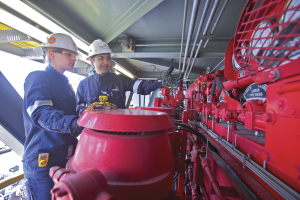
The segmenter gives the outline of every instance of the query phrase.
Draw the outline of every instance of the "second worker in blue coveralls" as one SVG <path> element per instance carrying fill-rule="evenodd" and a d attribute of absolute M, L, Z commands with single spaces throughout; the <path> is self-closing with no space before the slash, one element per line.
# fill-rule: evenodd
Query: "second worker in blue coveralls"
<path fill-rule="evenodd" d="M 106 43 L 99 39 L 93 42 L 90 46 L 88 59 L 86 60 L 90 60 L 95 69 L 92 75 L 81 81 L 78 86 L 76 95 L 77 107 L 77 111 L 80 115 L 86 107 L 95 102 L 99 102 L 99 96 L 103 95 L 108 97 L 108 102 L 115 104 L 119 108 L 125 108 L 125 99 L 126 101 L 125 92 L 130 91 L 138 94 L 145 95 L 149 94 L 150 92 L 163 87 L 178 87 L 182 80 L 182 74 L 171 75 L 172 70 L 173 72 L 173 67 L 170 67 L 164 77 L 155 81 L 151 81 L 133 80 L 123 75 L 117 75 L 114 73 L 110 73 L 112 52 Z"/>

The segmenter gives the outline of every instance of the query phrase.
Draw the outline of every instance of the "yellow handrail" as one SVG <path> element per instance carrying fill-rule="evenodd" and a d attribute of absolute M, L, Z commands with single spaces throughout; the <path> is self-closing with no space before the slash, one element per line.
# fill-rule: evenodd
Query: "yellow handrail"
<path fill-rule="evenodd" d="M 15 176 L 11 177 L 8 179 L 7 179 L 0 181 L 0 190 L 14 183 L 23 179 L 24 177 L 23 173 L 19 174 Z"/>

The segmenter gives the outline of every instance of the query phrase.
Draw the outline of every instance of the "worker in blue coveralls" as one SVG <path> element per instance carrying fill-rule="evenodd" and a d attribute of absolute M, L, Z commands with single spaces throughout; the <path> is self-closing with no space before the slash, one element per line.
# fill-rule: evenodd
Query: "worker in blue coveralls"
<path fill-rule="evenodd" d="M 23 166 L 26 188 L 28 199 L 39 200 L 51 200 L 50 190 L 53 188 L 54 184 L 49 175 L 50 168 L 54 166 L 65 168 L 67 161 L 74 153 L 77 143 L 77 137 L 83 129 L 77 125 L 78 115 L 76 112 L 76 103 L 75 94 L 66 76 L 62 74 L 67 70 L 72 70 L 76 61 L 80 55 L 77 51 L 77 46 L 69 35 L 58 33 L 48 35 L 47 41 L 40 46 L 33 49 L 37 54 L 44 55 L 47 63 L 47 68 L 43 71 L 35 71 L 30 73 L 25 80 L 24 89 L 24 96 L 23 111 L 26 139 L 24 146 Z"/>
<path fill-rule="evenodd" d="M 117 75 L 114 73 L 110 73 L 109 71 L 111 67 L 111 58 L 113 55 L 109 47 L 106 43 L 99 39 L 96 40 L 90 45 L 89 54 L 87 58 L 95 68 L 95 70 L 92 75 L 81 81 L 78 86 L 76 95 L 77 107 L 77 113 L 78 111 L 80 116 L 85 109 L 85 108 L 91 104 L 99 101 L 99 96 L 108 96 L 108 102 L 114 104 L 119 108 L 125 108 L 125 99 L 126 101 L 125 92 L 130 91 L 138 94 L 145 95 L 149 94 L 153 91 L 159 88 L 166 87 L 178 87 L 182 80 L 183 75 L 181 72 L 175 75 L 170 75 L 175 67 L 171 66 L 163 78 L 153 81 L 133 80 L 123 75 Z"/>

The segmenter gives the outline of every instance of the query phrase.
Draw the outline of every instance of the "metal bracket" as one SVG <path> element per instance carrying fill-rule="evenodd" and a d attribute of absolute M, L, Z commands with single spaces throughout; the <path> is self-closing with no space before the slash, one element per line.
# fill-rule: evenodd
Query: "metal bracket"
<path fill-rule="evenodd" d="M 27 35 L 16 30 L 1 30 L 0 33 L 0 43 L 18 42 L 27 42 L 32 41 L 31 37 Z"/>
<path fill-rule="evenodd" d="M 220 141 L 222 138 L 222 136 L 219 136 L 218 139 L 218 145 L 220 145 Z"/>
<path fill-rule="evenodd" d="M 246 157 L 246 155 L 243 155 L 243 169 L 246 169 L 246 162 L 250 160 L 250 153 L 248 153 Z"/>

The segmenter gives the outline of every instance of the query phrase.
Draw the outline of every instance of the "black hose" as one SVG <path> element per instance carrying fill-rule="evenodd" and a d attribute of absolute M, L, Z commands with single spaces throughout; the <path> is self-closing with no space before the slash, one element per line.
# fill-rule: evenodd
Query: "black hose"
<path fill-rule="evenodd" d="M 260 200 L 260 199 L 249 187 L 243 180 L 232 168 L 228 163 L 219 156 L 216 152 L 212 151 L 212 152 L 215 156 L 216 157 L 221 161 L 223 165 L 225 165 L 227 169 L 233 178 L 235 179 L 242 189 L 247 195 L 251 200 Z"/>
<path fill-rule="evenodd" d="M 225 89 L 223 83 L 224 82 L 222 82 L 220 77 L 216 77 L 216 81 L 215 79 L 216 83 L 216 84 L 220 93 L 221 93 L 222 89 Z"/>
<path fill-rule="evenodd" d="M 208 147 L 211 151 L 226 167 L 229 172 L 232 176 L 237 182 L 241 187 L 248 197 L 252 200 L 258 200 L 260 199 L 249 187 L 237 173 L 233 170 L 229 164 L 225 161 L 216 153 L 217 151 L 217 150 L 209 141 L 208 146 Z M 178 126 L 180 126 L 184 128 L 182 129 L 176 129 L 179 130 L 187 131 L 195 135 L 201 139 L 206 145 L 207 143 L 207 138 L 196 130 L 192 128 L 188 125 L 177 122 L 174 122 L 175 127 Z"/>
<path fill-rule="evenodd" d="M 180 126 L 188 130 L 188 132 L 189 132 L 195 135 L 201 139 L 206 145 L 207 143 L 207 138 L 196 130 L 192 128 L 188 125 L 177 122 L 174 122 L 175 127 L 176 126 Z M 214 151 L 216 151 L 216 148 L 210 143 L 208 143 L 209 148 Z"/>
<path fill-rule="evenodd" d="M 216 81 L 214 80 L 212 84 L 211 91 L 211 96 L 214 96 L 215 94 L 216 85 Z"/>

